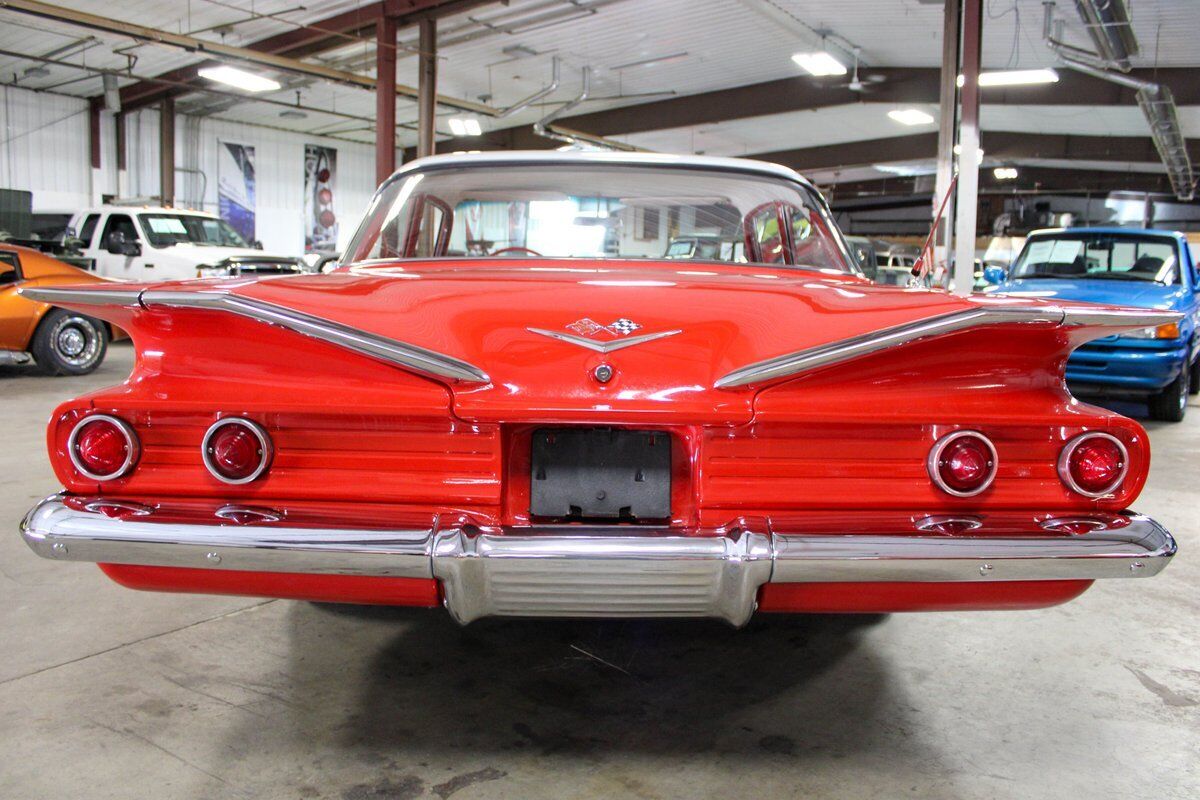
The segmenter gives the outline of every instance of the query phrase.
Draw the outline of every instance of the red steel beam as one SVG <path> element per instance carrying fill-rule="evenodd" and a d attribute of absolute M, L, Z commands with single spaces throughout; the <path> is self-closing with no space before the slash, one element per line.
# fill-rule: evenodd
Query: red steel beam
<path fill-rule="evenodd" d="M 376 77 L 375 182 L 377 186 L 389 177 L 395 169 L 396 97 L 396 44 L 397 25 L 394 17 L 384 16 L 375 27 L 377 44 L 376 53 Z"/>
<path fill-rule="evenodd" d="M 382 0 L 244 45 L 248 49 L 279 56 L 298 59 L 318 54 L 374 34 L 376 23 L 383 18 L 391 18 L 398 28 L 410 26 L 425 18 L 434 18 L 462 12 L 498 0 Z M 140 81 L 120 89 L 123 110 L 130 111 L 151 105 L 167 97 L 174 97 L 186 93 L 186 89 L 145 81 Z M 199 80 L 199 70 L 220 63 L 210 59 L 179 68 L 154 76 L 158 80 L 185 84 Z"/>

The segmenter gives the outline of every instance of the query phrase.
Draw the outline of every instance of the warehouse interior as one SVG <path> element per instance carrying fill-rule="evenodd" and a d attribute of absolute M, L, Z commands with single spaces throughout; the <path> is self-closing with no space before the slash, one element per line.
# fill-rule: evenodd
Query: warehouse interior
<path fill-rule="evenodd" d="M 185 2 L 0 0 L 0 406 L 9 431 L 0 454 L 0 798 L 521 798 L 662 797 L 1191 798 L 1200 794 L 1200 646 L 1197 493 L 1200 411 L 1184 416 L 1200 382 L 1200 205 L 1195 188 L 1200 130 L 1200 16 L 1193 0 L 334 0 L 189 0 Z M 1039 237 L 1079 229 L 1176 241 L 1179 249 L 1145 291 L 1064 297 L 1177 315 L 1142 338 L 1181 338 L 1170 384 L 1075 394 L 1112 416 L 1135 419 L 1153 455 L 1137 506 L 1171 531 L 1180 554 L 1153 580 L 1100 581 L 1078 601 L 1037 610 L 757 615 L 740 629 L 711 619 L 483 619 L 463 626 L 437 609 L 169 591 L 131 592 L 89 564 L 38 559 L 15 532 L 26 510 L 61 485 L 53 426 L 74 398 L 96 396 L 165 360 L 107 322 L 61 337 L 52 355 L 17 292 L 40 255 L 137 287 L 175 279 L 314 280 L 349 269 L 348 247 L 370 227 L 378 187 L 423 157 L 530 152 L 660 158 L 724 157 L 766 162 L 800 172 L 857 260 L 854 279 L 940 297 L 1056 297 L 1050 281 L 1016 283 Z M 666 260 L 686 240 L 674 215 L 629 211 L 623 256 Z M 1010 345 L 1000 336 L 955 373 L 962 391 L 1022 380 L 1020 364 L 987 374 L 988 357 Z M 191 219 L 219 227 L 221 242 L 166 248 L 155 238 L 191 235 Z M 256 340 L 223 341 L 235 364 Z M 471 249 L 470 228 L 445 236 L 461 253 Z M 1092 356 L 1121 346 L 1114 327 Z M 1057 384 L 1073 378 L 1063 351 Z M 880 404 L 879 417 L 916 413 Z"/>

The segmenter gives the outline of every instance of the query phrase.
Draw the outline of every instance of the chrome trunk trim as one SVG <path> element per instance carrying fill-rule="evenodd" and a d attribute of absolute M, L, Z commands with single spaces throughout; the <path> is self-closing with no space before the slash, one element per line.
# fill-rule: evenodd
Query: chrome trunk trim
<path fill-rule="evenodd" d="M 476 383 L 487 383 L 490 379 L 483 370 L 465 361 L 414 345 L 365 331 L 343 324 L 260 300 L 238 296 L 225 291 L 169 291 L 150 289 L 138 291 L 94 290 L 30 289 L 25 292 L 29 297 L 43 302 L 79 305 L 107 305 L 179 308 L 199 308 L 233 313 L 262 323 L 278 325 L 300 334 L 314 338 L 384 362 L 437 378 Z"/>
<path fill-rule="evenodd" d="M 754 363 L 728 373 L 715 382 L 715 388 L 736 388 L 794 375 L 926 339 L 976 327 L 1006 324 L 1043 324 L 1057 326 L 1105 326 L 1125 328 L 1150 327 L 1180 320 L 1181 315 L 1176 312 L 1130 309 L 1065 310 L 1053 305 L 1039 306 L 1016 306 L 980 307 L 952 312 L 789 353 Z"/>
<path fill-rule="evenodd" d="M 33 507 L 20 526 L 23 539 L 38 555 L 52 559 L 155 566 L 437 579 L 442 582 L 447 610 L 462 623 L 485 616 L 716 617 L 736 625 L 744 623 L 754 611 L 759 588 L 765 583 L 846 582 L 945 582 L 1071 580 L 1155 576 L 1175 555 L 1176 544 L 1168 532 L 1147 516 L 1129 515 L 1122 524 L 1078 534 L 1050 534 L 1031 520 L 1029 535 L 943 535 L 799 534 L 746 527 L 699 532 L 665 528 L 579 527 L 481 529 L 466 525 L 442 526 L 432 517 L 428 525 L 390 530 L 360 530 L 338 527 L 294 527 L 263 513 L 239 525 L 216 513 L 209 523 L 156 522 L 157 507 L 101 498 L 75 498 L 71 507 L 63 496 L 52 496 Z"/>

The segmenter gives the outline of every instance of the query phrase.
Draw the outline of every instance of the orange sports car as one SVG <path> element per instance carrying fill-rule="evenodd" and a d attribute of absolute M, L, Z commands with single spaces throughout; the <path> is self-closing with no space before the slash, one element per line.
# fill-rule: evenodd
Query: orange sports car
<path fill-rule="evenodd" d="M 36 250 L 0 243 L 0 364 L 25 364 L 32 358 L 43 372 L 52 375 L 82 375 L 94 371 L 103 361 L 110 338 L 123 338 L 125 333 L 95 318 L 32 300 L 18 293 L 19 288 L 102 283 L 111 281 L 64 263 Z"/>

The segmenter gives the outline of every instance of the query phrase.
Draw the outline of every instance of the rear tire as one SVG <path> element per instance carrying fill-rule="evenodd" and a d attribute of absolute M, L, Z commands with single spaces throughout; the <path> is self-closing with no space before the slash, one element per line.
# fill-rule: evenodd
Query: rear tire
<path fill-rule="evenodd" d="M 1160 393 L 1153 396 L 1149 399 L 1148 404 L 1151 417 L 1155 419 L 1170 422 L 1179 422 L 1183 420 L 1186 412 L 1189 392 L 1192 381 L 1191 370 L 1185 370 Z"/>
<path fill-rule="evenodd" d="M 44 316 L 35 333 L 30 348 L 40 370 L 47 375 L 84 375 L 93 372 L 104 359 L 109 338 L 106 326 L 96 319 L 74 312 L 55 308 Z"/>
<path fill-rule="evenodd" d="M 1192 365 L 1190 371 L 1189 394 L 1194 396 L 1200 394 L 1200 359 Z"/>

